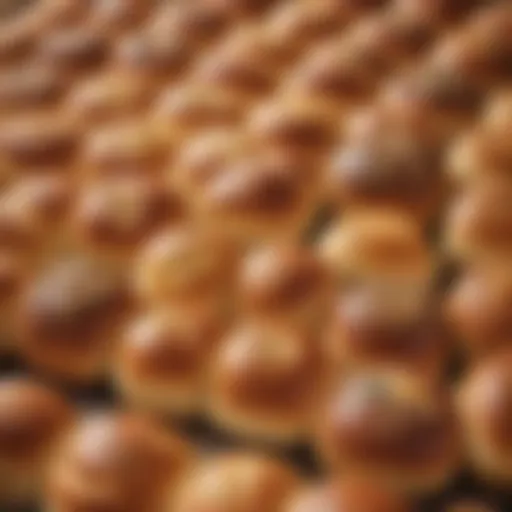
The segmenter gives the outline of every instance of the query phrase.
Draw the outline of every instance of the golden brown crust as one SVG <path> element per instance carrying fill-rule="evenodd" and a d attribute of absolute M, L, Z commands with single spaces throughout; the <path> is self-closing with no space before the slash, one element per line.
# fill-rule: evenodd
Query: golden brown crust
<path fill-rule="evenodd" d="M 328 399 L 319 424 L 319 445 L 323 457 L 334 470 L 339 471 L 349 467 L 354 471 L 374 477 L 379 480 L 406 490 L 427 490 L 442 486 L 451 478 L 459 463 L 458 436 L 455 419 L 445 392 L 404 374 L 393 372 L 381 373 L 361 373 L 344 378 L 333 391 Z"/>
<path fill-rule="evenodd" d="M 22 115 L 9 117 L 0 121 L 0 149 L 13 163 L 26 167 L 64 167 L 72 161 L 76 154 L 79 136 L 77 128 L 73 126 L 70 119 L 58 113 L 53 112 L 44 114 L 28 113 Z"/>
<path fill-rule="evenodd" d="M 115 371 L 118 385 L 125 400 L 143 409 L 164 413 L 193 411 L 202 403 L 205 381 L 204 376 L 212 349 L 216 344 L 222 328 L 220 320 L 210 312 L 195 311 L 193 316 L 177 307 L 157 310 L 141 315 L 125 327 L 117 353 Z"/>
<path fill-rule="evenodd" d="M 185 218 L 185 207 L 183 199 L 173 190 L 157 179 L 141 175 L 137 176 L 104 177 L 82 187 L 72 211 L 73 226 L 78 232 L 78 237 L 90 248 L 121 250 L 125 253 L 120 256 L 126 256 L 126 250 L 135 247 L 158 231 Z"/>
<path fill-rule="evenodd" d="M 177 512 L 195 512 L 206 508 L 212 512 L 255 512 L 259 510 L 264 510 L 270 512 L 279 512 L 282 506 L 298 484 L 298 479 L 292 470 L 275 460 L 261 455 L 241 452 L 225 454 L 206 461 L 202 464 L 186 478 L 183 484 L 178 490 L 173 510 Z"/>
<path fill-rule="evenodd" d="M 309 336 L 289 327 L 255 322 L 246 322 L 234 327 L 221 342 L 212 363 L 212 372 L 209 397 L 212 417 L 217 423 L 231 431 L 252 437 L 273 440 L 295 440 L 309 433 L 316 403 L 322 390 L 322 379 L 323 361 L 318 343 Z"/>
<path fill-rule="evenodd" d="M 509 343 L 512 338 L 512 322 L 510 318 L 510 312 L 512 308 L 512 284 L 506 276 L 479 268 L 468 270 L 454 285 L 447 295 L 445 306 L 445 316 L 450 326 L 459 337 L 463 348 L 467 355 L 478 358 L 484 356 Z"/>
<path fill-rule="evenodd" d="M 411 213 L 421 219 L 431 216 L 438 205 L 442 183 L 441 168 L 437 152 L 422 140 L 411 137 L 398 131 L 395 133 L 389 132 L 376 140 L 360 140 L 349 143 L 334 154 L 326 170 L 325 185 L 327 192 L 340 207 L 378 207 Z"/>
<path fill-rule="evenodd" d="M 285 322 L 292 321 L 307 325 L 311 321 L 315 323 L 320 321 L 329 302 L 330 294 L 329 274 L 315 254 L 306 248 L 274 244 L 261 247 L 248 254 L 242 262 L 238 280 L 239 293 L 244 304 L 248 311 L 258 317 L 269 318 Z"/>
<path fill-rule="evenodd" d="M 410 510 L 409 504 L 400 495 L 373 481 L 351 476 L 339 481 L 330 481 L 326 483 L 313 485 L 297 493 L 291 498 L 284 509 L 284 512 L 312 512 L 322 510 L 330 510 L 338 512 L 406 512 Z"/>
<path fill-rule="evenodd" d="M 183 440 L 151 420 L 134 413 L 96 413 L 87 417 L 77 425 L 59 451 L 51 467 L 47 496 L 47 505 L 58 510 L 78 510 L 114 512 L 151 512 L 162 509 L 178 480 L 187 468 L 191 458 L 191 450 Z"/>
<path fill-rule="evenodd" d="M 371 288 L 342 293 L 336 302 L 331 320 L 326 330 L 326 348 L 329 355 L 329 362 L 337 376 L 341 371 L 352 372 L 375 368 L 382 369 L 406 369 L 422 378 L 435 380 L 442 377 L 448 351 L 448 344 L 441 327 L 441 322 L 436 310 L 428 305 L 422 305 L 420 312 L 401 309 L 401 304 L 391 296 L 387 297 L 385 307 L 379 295 Z"/>
<path fill-rule="evenodd" d="M 93 379 L 103 372 L 108 360 L 113 335 L 125 315 L 130 301 L 124 284 L 110 266 L 86 257 L 75 258 L 71 257 L 54 263 L 41 271 L 24 291 L 21 297 L 17 320 L 22 352 L 31 364 L 59 377 L 72 380 L 82 380 Z"/>

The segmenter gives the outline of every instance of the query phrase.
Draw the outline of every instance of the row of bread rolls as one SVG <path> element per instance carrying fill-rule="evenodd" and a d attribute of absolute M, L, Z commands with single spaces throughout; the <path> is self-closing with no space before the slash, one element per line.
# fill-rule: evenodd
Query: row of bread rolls
<path fill-rule="evenodd" d="M 0 470 L 2 475 L 0 497 L 2 503 L 18 503 L 41 499 L 44 511 L 123 512 L 190 512 L 206 509 L 217 512 L 251 512 L 262 507 L 269 511 L 303 512 L 319 508 L 342 512 L 395 512 L 413 510 L 401 491 L 389 486 L 389 480 L 407 475 L 407 483 L 400 481 L 400 489 L 410 491 L 410 481 L 425 483 L 439 476 L 440 468 L 447 465 L 457 441 L 451 436 L 441 442 L 439 413 L 432 401 L 421 402 L 422 395 L 415 395 L 416 390 L 395 381 L 391 388 L 376 389 L 373 379 L 367 382 L 353 381 L 337 399 L 339 411 L 336 427 L 341 435 L 338 439 L 323 438 L 331 447 L 329 458 L 340 455 L 339 447 L 345 442 L 345 463 L 352 467 L 352 475 L 334 476 L 327 481 L 310 483 L 284 463 L 265 455 L 247 451 L 199 456 L 185 439 L 147 416 L 127 411 L 102 411 L 79 413 L 56 391 L 34 381 L 17 378 L 4 379 L 0 383 Z M 500 396 L 507 394 L 506 369 L 502 364 L 486 362 L 463 383 L 461 404 L 463 412 L 470 394 L 480 410 L 464 418 L 480 438 L 477 446 L 486 445 L 486 457 L 480 451 L 475 461 L 487 477 L 510 478 L 510 463 L 503 462 L 501 428 L 504 403 L 495 403 L 491 409 L 482 394 L 497 384 Z M 444 510 L 452 512 L 488 511 L 484 504 L 462 502 Z M 422 450 L 406 453 L 411 447 L 404 448 L 404 436 L 421 436 Z M 367 425 L 368 406 L 380 408 L 382 425 Z M 354 459 L 355 451 L 359 450 L 366 444 L 365 458 Z M 365 422 L 360 433 L 355 422 Z M 383 459 L 388 459 L 387 470 L 382 467 Z"/>

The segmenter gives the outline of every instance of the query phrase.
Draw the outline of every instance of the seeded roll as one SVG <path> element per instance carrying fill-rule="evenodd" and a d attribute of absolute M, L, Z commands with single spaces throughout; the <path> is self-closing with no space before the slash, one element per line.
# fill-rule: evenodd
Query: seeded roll
<path fill-rule="evenodd" d="M 443 185 L 440 159 L 437 151 L 421 138 L 404 134 L 403 130 L 390 126 L 387 133 L 383 134 L 378 138 L 360 139 L 348 142 L 334 152 L 325 174 L 325 192 L 339 210 L 344 208 L 355 209 L 382 208 L 413 216 L 421 222 L 431 219 L 436 212 L 441 198 Z"/>
<path fill-rule="evenodd" d="M 186 216 L 186 210 L 183 199 L 176 191 L 164 184 L 161 180 L 142 175 L 131 176 L 103 177 L 82 186 L 71 212 L 71 227 L 74 238 L 86 250 L 104 256 L 111 256 L 121 263 L 130 261 L 133 250 L 137 248 L 154 234 L 168 227 L 183 221 Z"/>
<path fill-rule="evenodd" d="M 445 303 L 445 316 L 449 325 L 459 340 L 463 354 L 470 359 L 478 360 L 512 343 L 512 322 L 509 315 L 512 310 L 512 284 L 510 278 L 492 270 L 478 267 L 468 269 L 454 284 L 449 291 Z"/>
<path fill-rule="evenodd" d="M 55 112 L 39 113 L 33 112 L 17 116 L 10 116 L 0 120 L 0 150 L 12 163 L 24 168 L 33 167 L 58 169 L 67 170 L 76 156 L 81 133 L 78 127 L 74 126 L 70 118 Z"/>
<path fill-rule="evenodd" d="M 373 478 L 381 482 L 406 492 L 418 493 L 429 492 L 444 487 L 458 470 L 460 459 L 459 435 L 453 411 L 445 390 L 398 372 L 374 372 L 370 374 L 362 372 L 342 378 L 329 395 L 319 417 L 317 441 L 320 453 L 328 467 L 337 472 L 350 471 Z"/>
<path fill-rule="evenodd" d="M 448 155 L 446 168 L 449 177 L 455 186 L 461 188 L 468 186 L 474 186 L 483 180 L 498 178 L 506 180 L 512 180 L 512 149 L 509 143 L 509 137 L 507 131 L 497 131 L 476 128 L 464 134 L 454 142 Z"/>
<path fill-rule="evenodd" d="M 0 501 L 3 505 L 10 504 L 31 503 L 39 497 L 49 459 L 74 420 L 74 411 L 64 398 L 54 390 L 29 379 L 14 377 L 3 377 L 0 382 Z"/>
<path fill-rule="evenodd" d="M 91 383 L 103 375 L 109 364 L 113 340 L 129 308 L 130 298 L 117 269 L 98 260 L 85 256 L 71 256 L 55 259 L 38 272 L 21 294 L 16 323 L 22 355 L 31 366 L 53 377 L 74 383 Z"/>
<path fill-rule="evenodd" d="M 318 195 L 316 187 L 311 186 L 309 174 L 303 163 L 282 154 L 268 154 L 261 152 L 260 154 L 244 156 L 231 163 L 208 183 L 202 192 L 195 198 L 198 215 L 215 230 L 219 230 L 247 243 L 284 237 L 288 240 L 297 240 L 307 225 L 311 214 L 317 205 Z"/>
<path fill-rule="evenodd" d="M 329 480 L 325 482 L 311 485 L 294 494 L 284 508 L 284 512 L 310 512 L 327 509 L 333 512 L 348 512 L 352 511 L 363 512 L 406 512 L 411 510 L 409 503 L 397 493 L 393 492 L 378 483 L 368 479 L 352 476 L 340 480 Z"/>
<path fill-rule="evenodd" d="M 247 254 L 242 261 L 237 281 L 237 286 L 245 312 L 257 318 L 307 327 L 318 326 L 325 316 L 325 311 L 330 304 L 332 288 L 327 270 L 314 252 L 307 248 L 293 245 L 270 244 L 255 249 Z"/>
<path fill-rule="evenodd" d="M 270 512 L 280 512 L 286 500 L 298 485 L 298 479 L 293 470 L 276 460 L 266 456 L 242 451 L 237 453 L 227 453 L 210 458 L 200 464 L 187 475 L 177 491 L 172 510 L 179 512 L 193 512 L 206 509 L 212 512 L 255 512 L 259 510 L 264 510 Z"/>
<path fill-rule="evenodd" d="M 175 304 L 187 308 L 199 305 L 201 310 L 205 304 L 224 307 L 229 291 L 236 260 L 236 251 L 231 242 L 224 237 L 197 224 L 183 224 L 158 233 L 149 239 L 137 253 L 133 273 L 134 285 L 137 295 L 147 304 Z"/>
<path fill-rule="evenodd" d="M 510 427 L 510 414 L 512 390 L 512 383 L 510 371 L 510 365 L 512 361 L 512 353 L 509 346 L 490 357 L 484 359 L 464 376 L 457 393 L 459 415 L 463 430 L 466 448 L 472 468 L 480 478 L 493 484 L 508 486 L 512 480 L 512 467 L 510 459 L 511 448 Z"/>
<path fill-rule="evenodd" d="M 185 441 L 159 424 L 143 416 L 134 413 L 116 412 L 88 413 L 68 435 L 50 463 L 44 502 L 45 510 L 96 512 L 158 512 L 168 507 L 178 482 L 186 471 L 194 457 L 191 449 Z"/>
<path fill-rule="evenodd" d="M 157 175 L 162 173 L 174 147 L 174 141 L 158 127 L 150 122 L 146 122 L 142 119 L 134 118 L 128 120 L 114 121 L 88 133 L 83 142 L 83 160 L 86 173 L 97 174 L 133 174 L 138 175 L 153 174 Z"/>
<path fill-rule="evenodd" d="M 497 265 L 506 272 L 508 259 L 512 251 L 512 211 L 509 206 L 512 198 L 512 186 L 500 179 L 482 181 L 478 187 L 473 187 L 454 197 L 448 210 L 445 222 L 444 237 L 445 250 L 453 259 L 469 264 L 490 264 Z"/>
<path fill-rule="evenodd" d="M 140 409 L 162 415 L 188 415 L 198 412 L 204 403 L 207 382 L 205 378 L 210 356 L 222 331 L 222 320 L 210 310 L 196 310 L 193 315 L 176 307 L 167 307 L 141 314 L 128 324 L 123 331 L 117 352 L 114 371 L 118 390 L 125 401 L 131 405 Z"/>
<path fill-rule="evenodd" d="M 328 228 L 324 233 L 319 243 L 319 250 L 322 258 L 335 275 L 342 281 L 346 280 L 370 284 L 391 284 L 396 287 L 399 285 L 407 287 L 416 294 L 430 286 L 434 268 L 434 262 L 423 234 L 416 222 L 406 216 L 380 210 L 369 210 L 348 214 Z"/>
<path fill-rule="evenodd" d="M 385 299 L 371 287 L 342 292 L 335 303 L 333 314 L 325 330 L 325 342 L 329 363 L 335 376 L 343 373 L 378 370 L 400 370 L 422 379 L 435 382 L 443 376 L 449 347 L 438 312 L 427 303 L 414 308 L 412 302 L 407 300 L 405 304 L 394 294 L 388 294 Z"/>
<path fill-rule="evenodd" d="M 211 373 L 209 385 L 209 412 L 214 422 L 222 428 L 242 438 L 246 437 L 258 441 L 274 443 L 294 443 L 306 439 L 310 434 L 318 400 L 323 390 L 323 359 L 319 344 L 311 335 L 292 327 L 253 321 L 242 321 L 226 334 L 211 361 Z"/>

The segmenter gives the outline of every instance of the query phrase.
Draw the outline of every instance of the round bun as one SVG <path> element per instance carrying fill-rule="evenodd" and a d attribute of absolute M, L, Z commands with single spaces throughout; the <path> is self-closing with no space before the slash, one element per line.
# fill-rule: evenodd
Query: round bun
<path fill-rule="evenodd" d="M 284 508 L 284 512 L 313 512 L 321 510 L 331 510 L 335 512 L 407 512 L 411 510 L 407 501 L 398 494 L 375 482 L 367 479 L 352 476 L 337 480 L 313 485 L 298 492 L 290 499 Z"/>
<path fill-rule="evenodd" d="M 426 241 L 421 230 L 416 223 L 406 216 L 381 210 L 372 210 L 348 214 L 329 228 L 324 234 L 320 242 L 320 252 L 327 265 L 342 279 L 359 280 L 376 283 L 388 283 L 420 286 L 424 288 L 430 282 L 433 271 L 433 264 Z"/>
<path fill-rule="evenodd" d="M 4 153 L 13 163 L 25 167 L 63 167 L 71 163 L 76 154 L 79 138 L 79 134 L 69 118 L 54 112 L 40 114 L 36 113 L 28 113 L 14 117 L 3 118 L 0 123 L 0 152 Z"/>
<path fill-rule="evenodd" d="M 175 224 L 185 218 L 185 207 L 183 199 L 173 190 L 157 179 L 142 175 L 130 176 L 104 177 L 87 184 L 81 188 L 72 212 L 73 233 L 82 243 L 86 250 L 108 251 L 125 261 L 130 259 L 130 249 L 135 248 L 153 234 L 167 226 Z"/>
<path fill-rule="evenodd" d="M 90 132 L 84 142 L 84 162 L 88 171 L 92 173 L 103 174 L 158 174 L 162 172 L 173 146 L 173 142 L 158 128 L 139 119 L 132 119 L 110 123 Z"/>
<path fill-rule="evenodd" d="M 444 70 L 438 70 L 434 65 L 424 65 L 396 75 L 383 87 L 378 100 L 386 108 L 400 112 L 408 117 L 423 116 L 426 120 L 438 133 L 441 140 L 448 140 L 471 123 L 478 112 L 483 98 L 482 89 L 474 84 Z"/>
<path fill-rule="evenodd" d="M 197 199 L 198 210 L 205 223 L 209 223 L 212 227 L 244 241 L 267 240 L 283 237 L 293 240 L 300 236 L 307 223 L 316 199 L 316 188 L 310 186 L 302 163 L 283 155 L 260 154 L 243 156 L 232 163 L 209 182 Z"/>
<path fill-rule="evenodd" d="M 351 109 L 367 100 L 373 93 L 378 79 L 378 75 L 375 68 L 371 66 L 355 52 L 353 47 L 343 38 L 339 38 L 327 41 L 313 48 L 298 65 L 291 75 L 285 85 L 287 89 L 300 97 L 310 98 L 326 102 L 333 111 Z"/>
<path fill-rule="evenodd" d="M 51 389 L 30 380 L 12 377 L 8 378 L 3 377 L 0 382 L 0 502 L 4 504 L 9 501 L 24 502 L 33 501 L 41 491 L 41 486 L 49 457 L 73 422 L 74 412 L 65 399 Z"/>
<path fill-rule="evenodd" d="M 238 289 L 244 309 L 250 314 L 258 318 L 293 324 L 298 324 L 312 327 L 321 323 L 331 296 L 331 287 L 328 273 L 315 254 L 309 249 L 296 245 L 269 244 L 251 251 L 242 261 L 238 279 Z"/>
<path fill-rule="evenodd" d="M 135 288 L 142 300 L 155 304 L 169 303 L 183 306 L 214 301 L 215 303 L 223 302 L 230 286 L 235 254 L 232 245 L 223 237 L 198 225 L 181 225 L 156 234 L 142 246 L 136 257 L 134 272 Z"/>
<path fill-rule="evenodd" d="M 266 456 L 243 452 L 228 453 L 208 459 L 202 463 L 186 477 L 177 491 L 172 510 L 176 512 L 193 512 L 206 509 L 211 512 L 254 512 L 258 510 L 264 510 L 268 512 L 280 512 L 286 500 L 298 485 L 298 480 L 293 471 L 279 462 Z"/>
<path fill-rule="evenodd" d="M 178 481 L 187 469 L 192 459 L 191 449 L 184 441 L 158 424 L 144 417 L 132 413 L 108 412 L 90 414 L 71 431 L 54 457 L 50 467 L 45 503 L 49 510 L 58 510 L 64 512 L 84 511 L 127 512 L 156 512 L 165 509 L 171 498 Z"/>
<path fill-rule="evenodd" d="M 212 418 L 218 425 L 240 436 L 271 442 L 295 442 L 309 435 L 317 402 L 322 391 L 323 359 L 318 342 L 309 336 L 287 326 L 247 321 L 234 326 L 221 342 L 211 363 L 211 379 L 209 383 L 209 405 Z"/>
<path fill-rule="evenodd" d="M 163 91 L 154 108 L 154 117 L 159 122 L 171 133 L 175 134 L 179 137 L 186 137 L 201 131 L 223 129 L 238 126 L 242 120 L 244 105 L 243 99 L 222 89 L 216 89 L 212 91 L 209 84 L 192 84 L 186 83 Z"/>
<path fill-rule="evenodd" d="M 497 178 L 501 179 L 512 180 L 512 149 L 509 143 L 509 135 L 506 130 L 502 132 L 485 129 L 475 129 L 464 134 L 455 141 L 448 155 L 447 170 L 452 181 L 461 188 L 485 180 Z"/>
<path fill-rule="evenodd" d="M 210 311 L 195 311 L 193 315 L 179 309 L 166 307 L 140 315 L 127 325 L 121 337 L 115 360 L 115 372 L 118 390 L 126 401 L 141 409 L 163 414 L 188 414 L 197 412 L 202 405 L 206 387 L 205 376 L 212 350 L 216 346 L 221 330 L 221 321 Z"/>
<path fill-rule="evenodd" d="M 127 119 L 139 113 L 148 101 L 147 93 L 142 80 L 128 77 L 121 73 L 111 72 L 106 72 L 98 76 L 95 76 L 84 81 L 72 89 L 66 100 L 66 106 L 71 115 L 78 123 L 95 126 L 102 123 L 120 119 Z"/>
<path fill-rule="evenodd" d="M 54 70 L 36 63 L 13 66 L 5 70 L 0 71 L 0 114 L 8 114 L 12 112 L 28 111 L 34 109 L 47 109 L 55 106 L 61 98 L 65 89 L 58 73 Z"/>
<path fill-rule="evenodd" d="M 385 301 L 373 288 L 363 288 L 341 294 L 335 305 L 334 312 L 326 330 L 326 345 L 329 363 L 333 368 L 335 375 L 351 372 L 366 371 L 370 372 L 374 369 L 402 370 L 425 379 L 434 381 L 442 376 L 448 351 L 448 344 L 442 332 L 440 321 L 433 308 L 423 304 L 418 308 L 413 309 L 413 300 L 402 301 L 396 295 L 388 294 Z"/>
<path fill-rule="evenodd" d="M 512 467 L 509 455 L 512 448 L 512 443 L 510 438 L 509 413 L 512 402 L 512 381 L 509 367 L 512 363 L 512 353 L 509 346 L 491 357 L 484 359 L 467 374 L 460 385 L 457 396 L 459 417 L 463 428 L 467 451 L 474 470 L 480 477 L 493 483 L 500 484 L 507 486 L 512 482 Z"/>
<path fill-rule="evenodd" d="M 320 452 L 328 466 L 338 473 L 348 470 L 371 477 L 407 492 L 426 492 L 441 488 L 453 477 L 458 468 L 460 453 L 455 417 L 445 390 L 419 380 L 404 373 L 388 372 L 357 373 L 342 379 L 329 395 L 319 419 L 318 442 Z"/>
<path fill-rule="evenodd" d="M 17 320 L 22 354 L 30 364 L 47 373 L 66 380 L 81 382 L 89 382 L 99 377 L 106 369 L 110 356 L 112 339 L 127 311 L 129 302 L 128 294 L 117 270 L 99 260 L 85 257 L 68 256 L 56 260 L 39 271 L 24 290 L 21 296 Z"/>
<path fill-rule="evenodd" d="M 480 183 L 478 187 L 472 187 L 455 197 L 447 213 L 445 222 L 444 239 L 445 249 L 453 258 L 467 263 L 478 264 L 485 262 L 501 266 L 505 272 L 508 268 L 507 263 L 512 253 L 512 210 L 509 206 L 512 199 L 512 186 L 500 180 L 485 180 Z"/>
<path fill-rule="evenodd" d="M 470 268 L 452 287 L 448 293 L 445 305 L 445 316 L 449 325 L 460 340 L 465 355 L 471 358 L 480 358 L 486 356 L 499 348 L 510 344 L 512 340 L 512 320 L 509 315 L 512 308 L 512 283 L 509 277 L 497 272 L 483 268 Z"/>
<path fill-rule="evenodd" d="M 335 152 L 327 168 L 325 182 L 326 192 L 338 207 L 365 208 L 371 207 L 388 209 L 413 215 L 421 221 L 432 217 L 441 198 L 442 178 L 438 155 L 423 139 L 407 136 L 403 130 L 396 130 L 393 134 L 391 126 L 385 135 L 381 134 L 380 139 L 362 138 L 349 142 L 343 147 Z"/>

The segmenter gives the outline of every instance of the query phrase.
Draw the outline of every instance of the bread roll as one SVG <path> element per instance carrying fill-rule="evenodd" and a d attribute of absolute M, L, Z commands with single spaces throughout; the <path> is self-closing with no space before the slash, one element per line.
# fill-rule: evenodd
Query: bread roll
<path fill-rule="evenodd" d="M 309 249 L 294 245 L 271 244 L 254 249 L 242 261 L 238 279 L 238 289 L 244 310 L 256 318 L 314 328 L 320 325 L 330 304 L 332 288 L 329 274 L 315 254 Z"/>
<path fill-rule="evenodd" d="M 311 485 L 293 495 L 284 508 L 284 512 L 310 512 L 322 510 L 328 510 L 334 512 L 407 512 L 411 509 L 407 501 L 398 494 L 371 480 L 352 476 L 339 480 L 333 480 Z"/>
<path fill-rule="evenodd" d="M 446 298 L 445 307 L 445 316 L 449 325 L 458 337 L 463 352 L 466 357 L 477 360 L 494 352 L 499 348 L 510 344 L 512 340 L 512 322 L 509 315 L 512 310 L 512 283 L 509 277 L 485 268 L 469 268 L 450 289 Z"/>
<path fill-rule="evenodd" d="M 198 225 L 181 225 L 157 234 L 145 243 L 136 256 L 134 271 L 134 285 L 138 295 L 145 302 L 151 304 L 176 304 L 183 307 L 194 307 L 198 305 L 213 304 L 217 307 L 225 303 L 230 287 L 231 278 L 236 260 L 236 254 L 231 243 L 223 237 Z"/>
<path fill-rule="evenodd" d="M 70 382 L 89 383 L 99 378 L 107 368 L 115 334 L 128 309 L 129 299 L 124 283 L 120 278 L 118 270 L 98 260 L 83 255 L 58 258 L 41 270 L 22 292 L 17 319 L 17 326 L 22 354 L 30 365 L 48 374 Z"/>
<path fill-rule="evenodd" d="M 404 491 L 422 493 L 442 488 L 453 477 L 459 466 L 460 451 L 457 425 L 446 392 L 405 374 L 394 372 L 357 373 L 342 379 L 330 394 L 319 418 L 318 441 L 320 452 L 328 466 L 336 472 L 349 471 L 365 475 Z"/>
<path fill-rule="evenodd" d="M 338 209 L 347 208 L 382 208 L 413 216 L 421 222 L 432 218 L 440 203 L 442 188 L 442 175 L 438 152 L 421 138 L 405 134 L 403 130 L 390 128 L 377 139 L 361 139 L 349 142 L 334 153 L 326 170 L 325 183 L 326 193 Z"/>
<path fill-rule="evenodd" d="M 0 501 L 4 506 L 13 503 L 17 504 L 31 502 L 39 497 L 49 458 L 73 422 L 74 413 L 71 407 L 62 396 L 53 390 L 32 380 L 15 377 L 3 377 L 0 381 Z"/>
<path fill-rule="evenodd" d="M 242 321 L 231 330 L 221 342 L 211 364 L 211 374 L 209 386 L 209 401 L 210 413 L 215 423 L 238 436 L 271 443 L 293 443 L 309 437 L 319 397 L 323 391 L 323 359 L 319 343 L 309 335 L 287 326 L 272 325 L 264 322 Z"/>
<path fill-rule="evenodd" d="M 486 180 L 477 187 L 468 189 L 458 196 L 455 196 L 445 219 L 444 242 L 446 251 L 456 260 L 470 264 L 491 264 L 499 267 L 506 272 L 508 267 L 507 262 L 512 250 L 512 211 L 509 206 L 512 198 L 512 186 L 500 180 Z"/>
<path fill-rule="evenodd" d="M 133 413 L 113 412 L 89 413 L 71 432 L 51 462 L 45 496 L 45 510 L 96 512 L 100 510 L 106 512 L 158 512 L 167 509 L 177 484 L 193 459 L 191 448 L 181 438 L 149 419 Z"/>
<path fill-rule="evenodd" d="M 142 175 L 134 176 L 103 177 L 82 186 L 71 213 L 72 230 L 75 237 L 85 250 L 95 252 L 101 255 L 111 256 L 121 263 L 130 261 L 134 250 L 154 234 L 167 227 L 183 221 L 186 215 L 186 210 L 183 198 L 174 190 L 164 184 L 161 180 Z"/>
<path fill-rule="evenodd" d="M 508 486 L 512 480 L 512 468 L 510 456 L 511 449 L 510 428 L 510 413 L 512 384 L 510 370 L 510 365 L 512 361 L 512 353 L 509 346 L 488 358 L 484 359 L 464 376 L 457 394 L 459 418 L 462 424 L 467 451 L 473 469 L 479 477 L 493 484 Z"/>
<path fill-rule="evenodd" d="M 202 219 L 211 226 L 241 240 L 249 242 L 275 239 L 282 236 L 289 240 L 297 240 L 307 223 L 317 200 L 317 189 L 310 185 L 303 163 L 283 155 L 269 155 L 262 153 L 258 155 L 244 156 L 231 164 L 208 183 L 202 193 L 196 198 L 198 212 Z"/>
<path fill-rule="evenodd" d="M 417 224 L 408 217 L 396 213 L 379 210 L 370 210 L 348 214 L 328 228 L 320 242 L 320 254 L 331 270 L 342 280 L 354 280 L 371 284 L 390 284 L 408 287 L 416 294 L 421 290 L 426 290 L 430 285 L 433 272 L 433 262 L 425 239 Z"/>
<path fill-rule="evenodd" d="M 205 376 L 212 352 L 222 331 L 222 322 L 213 311 L 203 310 L 196 310 L 193 315 L 176 307 L 165 307 L 142 314 L 129 323 L 122 333 L 115 361 L 115 372 L 117 387 L 125 401 L 138 408 L 163 415 L 171 414 L 186 415 L 196 413 L 202 407 L 207 383 Z"/>
<path fill-rule="evenodd" d="M 428 304 L 420 304 L 418 308 L 413 309 L 412 301 L 407 300 L 405 307 L 395 294 L 388 294 L 385 300 L 371 288 L 363 288 L 341 294 L 336 302 L 332 317 L 325 332 L 325 340 L 329 363 L 336 375 L 351 372 L 368 371 L 386 369 L 404 371 L 427 381 L 436 381 L 442 377 L 448 353 L 448 343 L 441 327 L 441 322 L 436 310 Z"/>
<path fill-rule="evenodd" d="M 293 491 L 299 481 L 291 469 L 277 461 L 262 455 L 244 452 L 228 453 L 207 460 L 191 471 L 177 491 L 172 510 L 176 512 L 193 512 L 206 509 L 212 512 L 255 512 L 261 510 L 268 512 L 280 512 L 287 498 Z"/>

